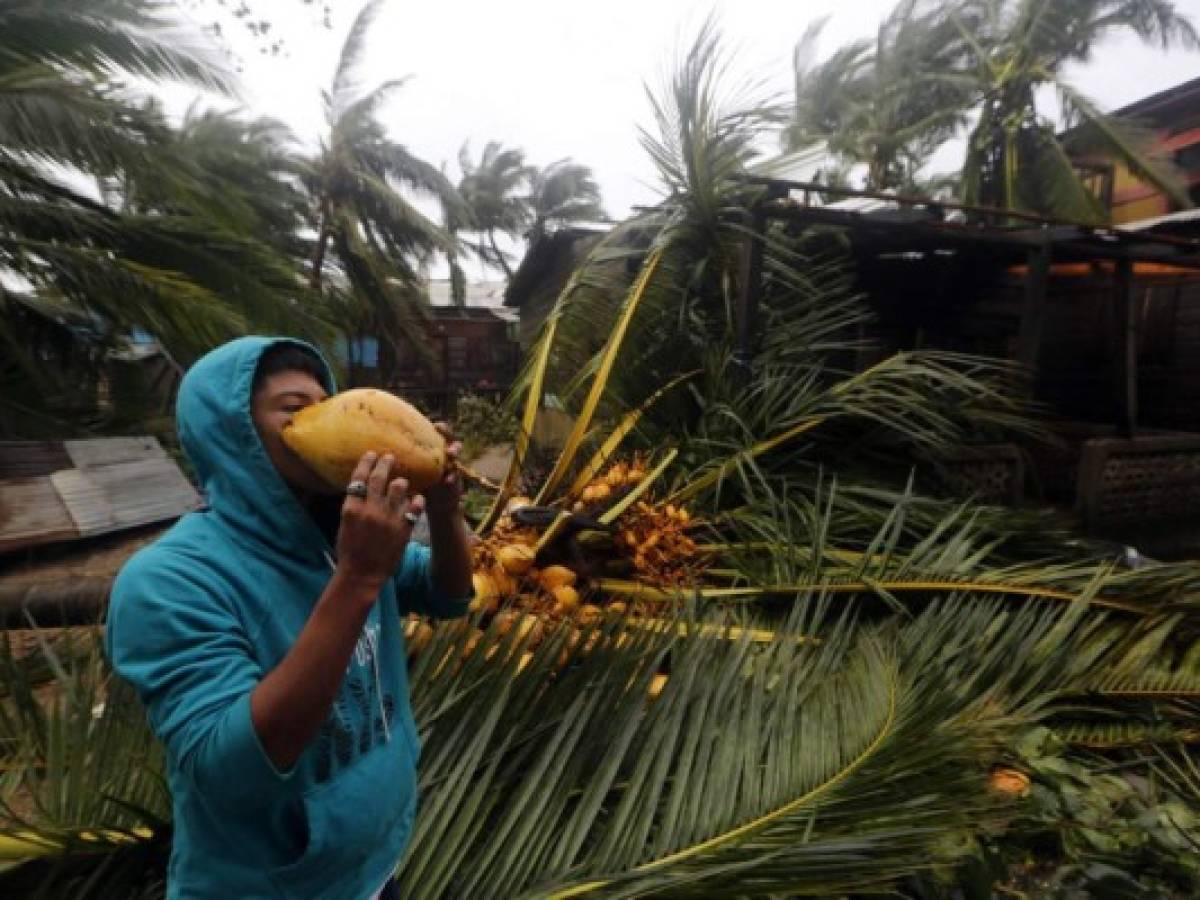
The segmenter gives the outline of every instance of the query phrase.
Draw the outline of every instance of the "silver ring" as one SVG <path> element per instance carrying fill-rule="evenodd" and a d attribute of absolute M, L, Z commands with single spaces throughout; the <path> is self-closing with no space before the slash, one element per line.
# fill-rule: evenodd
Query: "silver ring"
<path fill-rule="evenodd" d="M 409 521 L 410 525 L 415 525 L 418 520 L 418 516 L 410 512 L 406 511 L 404 514 L 405 521 Z"/>
<path fill-rule="evenodd" d="M 366 482 L 359 480 L 355 480 L 348 484 L 345 491 L 347 495 L 362 498 L 367 498 L 369 491 L 368 486 Z"/>

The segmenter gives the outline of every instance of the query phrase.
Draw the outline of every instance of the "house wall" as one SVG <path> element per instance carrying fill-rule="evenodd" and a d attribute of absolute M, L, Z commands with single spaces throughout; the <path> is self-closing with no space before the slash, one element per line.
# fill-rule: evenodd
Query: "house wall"
<path fill-rule="evenodd" d="M 519 366 L 520 349 L 511 336 L 508 323 L 491 315 L 475 317 L 448 311 L 443 314 L 437 311 L 427 327 L 427 340 L 439 365 L 439 372 L 433 375 L 421 365 L 421 359 L 413 349 L 401 347 L 397 350 L 398 370 L 396 380 L 390 384 L 381 384 L 377 369 L 378 352 L 371 345 L 375 340 L 368 337 L 363 367 L 354 372 L 354 384 L 358 386 L 378 386 L 399 392 L 427 411 L 448 415 L 452 413 L 457 395 L 465 391 L 500 395 L 508 390 Z"/>
<path fill-rule="evenodd" d="M 1091 275 L 1051 277 L 1048 284 L 1035 396 L 1057 417 L 1106 425 L 1115 422 L 1119 333 L 1115 312 L 1113 275 L 1103 271 Z M 1136 276 L 1135 280 L 1139 423 L 1149 428 L 1200 432 L 1200 275 Z M 979 351 L 1008 348 L 1007 356 L 1014 356 L 1025 289 L 1023 277 L 1007 276 L 997 287 L 963 310 L 954 328 L 962 334 L 987 335 L 976 343 Z"/>
<path fill-rule="evenodd" d="M 1024 272 L 972 262 L 923 265 L 918 272 L 900 262 L 876 262 L 868 277 L 859 280 L 877 316 L 870 332 L 888 350 L 926 347 L 1016 360 L 1025 292 Z M 1079 264 L 1057 266 L 1048 281 L 1035 394 L 1056 418 L 1113 426 L 1116 420 L 1118 329 L 1115 314 L 1115 287 L 1112 266 L 1094 268 Z M 1142 264 L 1135 272 L 1139 384 L 1139 420 L 1146 427 L 1200 432 L 1200 273 L 1164 274 Z"/>
<path fill-rule="evenodd" d="M 1112 221 L 1117 225 L 1168 214 L 1179 209 L 1167 196 L 1151 185 L 1137 178 L 1122 164 L 1114 163 L 1112 167 Z M 1168 129 L 1158 130 L 1157 137 L 1159 147 L 1166 154 L 1172 157 L 1183 171 L 1195 203 L 1200 197 L 1200 126 L 1173 132 Z"/>

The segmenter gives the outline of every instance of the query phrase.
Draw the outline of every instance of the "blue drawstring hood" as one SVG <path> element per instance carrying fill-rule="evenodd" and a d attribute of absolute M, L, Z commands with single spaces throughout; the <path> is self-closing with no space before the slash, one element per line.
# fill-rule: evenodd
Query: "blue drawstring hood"
<path fill-rule="evenodd" d="M 313 519 L 306 513 L 271 462 L 259 438 L 251 414 L 250 402 L 256 368 L 263 353 L 274 346 L 289 345 L 309 352 L 320 361 L 324 370 L 323 386 L 328 394 L 336 393 L 336 384 L 328 363 L 315 348 L 298 340 L 246 337 L 225 344 L 200 359 L 184 376 L 176 403 L 179 438 L 215 514 L 248 541 L 260 543 L 282 555 L 304 557 L 318 554 L 327 543 Z"/>
<path fill-rule="evenodd" d="M 272 465 L 251 418 L 251 394 L 258 361 L 271 346 L 293 344 L 321 357 L 313 347 L 291 339 L 246 337 L 220 347 L 197 362 L 183 379 L 176 408 L 181 440 L 208 499 L 208 508 L 187 516 L 123 567 L 111 595 L 106 642 L 115 670 L 134 686 L 146 707 L 151 726 L 166 747 L 175 829 L 167 898 L 318 898 L 364 900 L 387 879 L 409 840 L 416 803 L 415 766 L 420 748 L 409 704 L 402 619 L 411 611 L 446 618 L 463 615 L 468 598 L 441 597 L 432 585 L 429 549 L 410 543 L 399 571 L 381 592 L 348 665 L 342 687 L 323 729 L 290 771 L 278 771 L 263 750 L 250 718 L 250 696 L 257 685 L 289 652 L 330 578 L 332 558 L 325 536 Z M 334 378 L 325 364 L 324 387 L 333 394 Z"/>

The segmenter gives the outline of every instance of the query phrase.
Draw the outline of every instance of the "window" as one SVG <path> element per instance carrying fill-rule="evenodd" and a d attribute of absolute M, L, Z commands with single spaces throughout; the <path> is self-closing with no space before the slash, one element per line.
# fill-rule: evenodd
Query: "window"
<path fill-rule="evenodd" d="M 1178 149 L 1174 154 L 1174 161 L 1178 166 L 1186 171 L 1191 172 L 1200 173 L 1200 142 Z"/>

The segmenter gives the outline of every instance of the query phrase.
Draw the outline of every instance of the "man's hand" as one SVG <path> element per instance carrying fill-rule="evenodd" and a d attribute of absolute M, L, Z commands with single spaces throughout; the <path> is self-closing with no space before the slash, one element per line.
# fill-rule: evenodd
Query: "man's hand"
<path fill-rule="evenodd" d="M 455 440 L 451 427 L 443 422 L 437 422 L 435 427 L 446 441 L 446 468 L 440 481 L 425 491 L 425 500 L 431 520 L 439 519 L 444 521 L 459 516 L 463 492 L 461 478 L 458 471 L 458 456 L 461 451 L 461 443 Z"/>
<path fill-rule="evenodd" d="M 398 570 L 413 529 L 413 519 L 421 514 L 426 501 L 419 497 L 408 497 L 408 480 L 401 477 L 389 478 L 394 460 L 390 454 L 378 459 L 371 452 L 362 457 L 352 476 L 351 482 L 360 481 L 367 484 L 367 495 L 363 497 L 348 495 L 343 503 L 337 550 L 340 575 L 378 590 Z"/>
<path fill-rule="evenodd" d="M 393 457 L 368 453 L 360 460 L 351 480 L 367 484 L 366 497 L 348 495 L 343 503 L 337 550 L 338 567 L 316 604 L 302 632 L 282 661 L 262 680 L 251 695 L 251 716 L 257 734 L 273 764 L 280 770 L 290 769 L 319 731 L 339 691 L 351 655 L 382 586 L 399 568 L 414 526 L 406 515 L 419 516 L 424 502 L 420 497 L 408 498 L 406 478 L 390 478 Z"/>

